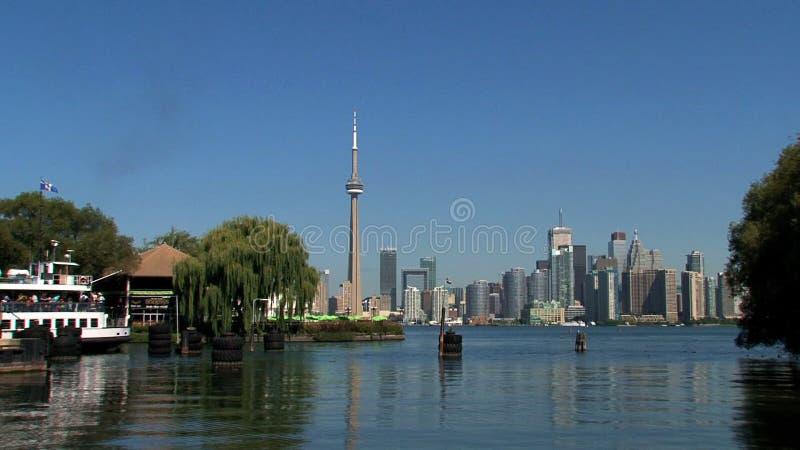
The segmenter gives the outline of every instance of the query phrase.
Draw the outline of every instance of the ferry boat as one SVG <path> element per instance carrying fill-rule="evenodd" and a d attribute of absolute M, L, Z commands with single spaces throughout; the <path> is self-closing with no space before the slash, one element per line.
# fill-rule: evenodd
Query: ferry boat
<path fill-rule="evenodd" d="M 5 277 L 0 279 L 0 298 L 2 298 L 2 312 L 0 316 L 1 339 L 12 338 L 15 331 L 37 325 L 48 327 L 55 337 L 58 328 L 69 326 L 81 328 L 82 353 L 106 352 L 118 350 L 120 345 L 131 340 L 131 333 L 127 307 L 122 318 L 110 318 L 101 294 L 96 296 L 92 291 L 93 278 L 88 275 L 76 275 L 69 272 L 76 272 L 79 264 L 69 261 L 50 261 L 31 264 L 30 270 L 9 270 Z"/>

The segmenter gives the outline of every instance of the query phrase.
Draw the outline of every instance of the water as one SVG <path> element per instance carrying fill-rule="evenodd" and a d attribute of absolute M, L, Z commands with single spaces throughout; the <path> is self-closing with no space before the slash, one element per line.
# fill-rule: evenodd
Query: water
<path fill-rule="evenodd" d="M 406 342 L 335 344 L 289 344 L 283 353 L 246 352 L 242 370 L 213 370 L 208 349 L 202 357 L 149 357 L 143 344 L 129 345 L 126 354 L 83 356 L 79 362 L 52 364 L 47 375 L 0 375 L 0 418 L 4 448 L 101 446 L 123 448 L 411 448 L 523 448 L 540 447 L 593 448 L 691 447 L 710 448 L 795 446 L 789 433 L 800 410 L 800 373 L 798 364 L 773 350 L 747 351 L 734 347 L 735 327 L 687 328 L 637 327 L 589 329 L 589 351 L 583 355 L 573 352 L 574 330 L 558 327 L 524 328 L 463 327 L 464 358 L 441 361 L 436 356 L 437 329 L 433 327 L 408 328 Z"/>

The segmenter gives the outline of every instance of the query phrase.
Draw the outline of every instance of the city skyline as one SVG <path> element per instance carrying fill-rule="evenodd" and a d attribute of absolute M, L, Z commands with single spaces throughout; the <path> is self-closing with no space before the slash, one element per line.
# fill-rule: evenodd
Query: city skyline
<path fill-rule="evenodd" d="M 576 244 L 587 245 L 587 254 L 605 254 L 610 232 L 639 230 L 648 247 L 662 250 L 665 268 L 683 269 L 688 252 L 702 250 L 706 274 L 721 271 L 727 256 L 727 224 L 741 218 L 741 201 L 750 184 L 771 169 L 777 156 L 799 130 L 800 97 L 795 78 L 800 61 L 790 57 L 800 36 L 793 19 L 800 14 L 800 4 L 788 3 L 723 5 L 709 2 L 671 4 L 507 2 L 500 6 L 468 1 L 458 6 L 422 2 L 397 5 L 372 3 L 195 5 L 134 3 L 69 5 L 48 2 L 0 4 L 0 29 L 9 63 L 0 72 L 6 95 L 0 107 L 0 143 L 10 155 L 0 193 L 6 199 L 37 188 L 41 177 L 58 186 L 60 198 L 101 209 L 138 245 L 175 227 L 199 236 L 238 214 L 272 217 L 299 230 L 317 227 L 326 237 L 324 251 L 311 253 L 310 263 L 321 270 L 330 269 L 331 287 L 347 279 L 346 233 L 340 249 L 328 244 L 334 231 L 349 226 L 341 190 L 348 168 L 348 116 L 357 108 L 362 129 L 360 162 L 370 188 L 359 200 L 361 229 L 390 226 L 401 240 L 381 246 L 398 248 L 397 267 L 416 267 L 420 257 L 436 256 L 439 282 L 447 277 L 462 288 L 476 279 L 499 280 L 499 272 L 521 266 L 530 274 L 537 259 L 547 259 L 547 230 L 558 224 L 557 211 L 562 207 Z M 511 234 L 525 226 L 535 228 L 534 253 L 489 251 L 438 253 L 426 243 L 409 252 L 401 251 L 419 224 L 430 228 L 432 221 L 471 233 L 477 226 L 500 227 Z M 361 256 L 362 296 L 379 293 L 379 244 L 362 242 L 370 246 Z M 460 198 L 470 214 L 455 217 L 453 206 Z"/>

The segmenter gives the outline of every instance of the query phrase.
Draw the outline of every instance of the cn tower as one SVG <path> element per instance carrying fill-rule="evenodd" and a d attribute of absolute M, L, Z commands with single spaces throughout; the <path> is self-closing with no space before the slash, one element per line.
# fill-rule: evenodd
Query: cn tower
<path fill-rule="evenodd" d="M 348 276 L 351 286 L 351 299 L 345 299 L 350 315 L 361 315 L 362 310 L 361 303 L 362 296 L 360 270 L 360 257 L 359 236 L 358 213 L 358 196 L 364 192 L 364 187 L 358 175 L 357 164 L 357 157 L 358 153 L 357 144 L 357 118 L 355 110 L 353 116 L 353 136 L 352 159 L 352 171 L 350 179 L 346 182 L 346 190 L 351 199 L 350 230 L 350 244 L 349 253 Z"/>

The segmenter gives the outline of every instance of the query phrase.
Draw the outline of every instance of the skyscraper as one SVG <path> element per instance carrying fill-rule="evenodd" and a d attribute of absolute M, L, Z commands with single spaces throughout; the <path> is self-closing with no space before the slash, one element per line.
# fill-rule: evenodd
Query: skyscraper
<path fill-rule="evenodd" d="M 422 320 L 424 314 L 422 310 L 421 299 L 421 294 L 420 290 L 413 286 L 404 290 L 404 306 L 405 304 L 404 319 L 405 322 L 414 322 Z"/>
<path fill-rule="evenodd" d="M 692 271 L 685 271 L 681 273 L 681 283 L 683 319 L 685 321 L 702 319 L 706 317 L 705 306 L 706 308 L 705 297 L 705 293 L 704 278 L 701 273 Z"/>
<path fill-rule="evenodd" d="M 623 285 L 621 307 L 623 314 L 642 315 L 660 314 L 669 322 L 677 321 L 677 304 L 675 300 L 677 296 L 677 272 L 673 269 L 662 269 L 660 270 L 640 270 L 624 272 L 621 278 Z"/>
<path fill-rule="evenodd" d="M 720 271 L 717 275 L 717 313 L 720 318 L 731 319 L 736 317 L 736 312 L 734 296 L 730 288 L 726 273 Z"/>
<path fill-rule="evenodd" d="M 330 270 L 327 269 L 319 272 L 319 280 L 316 293 L 312 303 L 311 311 L 315 314 L 327 314 L 329 294 Z"/>
<path fill-rule="evenodd" d="M 546 269 L 542 270 L 538 269 L 529 275 L 528 291 L 527 294 L 529 304 L 533 304 L 535 302 L 549 302 L 550 298 L 549 293 L 549 270 Z"/>
<path fill-rule="evenodd" d="M 488 317 L 489 295 L 489 289 L 488 282 L 484 280 L 478 280 L 466 286 L 467 317 Z"/>
<path fill-rule="evenodd" d="M 698 250 L 694 250 L 689 254 L 687 256 L 686 271 L 690 271 L 700 273 L 704 273 L 704 253 Z"/>
<path fill-rule="evenodd" d="M 717 306 L 718 302 L 717 297 L 717 278 L 713 276 L 704 277 L 704 279 L 706 317 L 712 318 L 716 318 L 720 316 Z"/>
<path fill-rule="evenodd" d="M 424 291 L 428 285 L 428 269 L 420 268 L 413 268 L 409 269 L 401 269 L 401 276 L 402 290 L 404 290 L 411 286 L 418 288 L 420 291 Z"/>
<path fill-rule="evenodd" d="M 574 276 L 573 255 L 573 249 L 571 245 L 551 250 L 550 291 L 551 300 L 558 302 L 559 306 L 565 308 L 574 304 L 575 280 Z"/>
<path fill-rule="evenodd" d="M 432 314 L 430 320 L 440 321 L 442 308 L 448 308 L 448 290 L 442 286 L 437 286 L 432 291 L 432 304 L 431 308 Z"/>
<path fill-rule="evenodd" d="M 627 252 L 626 233 L 619 231 L 611 233 L 611 239 L 608 244 L 608 257 L 616 259 L 617 263 L 617 273 L 619 274 L 626 270 Z"/>
<path fill-rule="evenodd" d="M 345 299 L 349 306 L 349 311 L 358 311 L 361 305 L 362 291 L 360 264 L 359 230 L 358 219 L 358 196 L 364 192 L 364 186 L 358 175 L 357 157 L 358 153 L 357 142 L 357 118 L 355 110 L 353 116 L 353 133 L 352 164 L 352 170 L 350 179 L 346 182 L 346 192 L 350 195 L 351 201 L 350 228 L 350 240 L 348 270 L 348 280 L 351 285 L 351 290 L 350 297 Z"/>
<path fill-rule="evenodd" d="M 584 298 L 583 289 L 584 281 L 587 271 L 587 264 L 586 245 L 577 245 L 573 244 L 573 255 L 574 299 L 580 301 L 582 305 Z"/>
<path fill-rule="evenodd" d="M 431 290 L 438 285 L 436 274 L 436 256 L 426 257 L 420 258 L 420 268 L 424 268 L 428 269 L 428 283 L 425 287 L 426 290 Z"/>
<path fill-rule="evenodd" d="M 525 273 L 525 269 L 517 267 L 505 272 L 503 279 L 503 292 L 504 298 L 503 313 L 503 317 L 510 318 L 519 319 L 521 310 L 525 304 L 527 299 L 527 287 Z"/>
<path fill-rule="evenodd" d="M 392 311 L 396 311 L 398 306 L 397 301 L 397 252 L 395 248 L 385 248 L 380 250 L 380 295 L 382 300 L 389 299 L 389 304 Z"/>
<path fill-rule="evenodd" d="M 627 257 L 627 270 L 631 271 L 650 270 L 659 270 L 663 269 L 663 257 L 659 249 L 648 250 L 644 247 L 639 239 L 638 230 L 635 230 L 633 239 Z"/>

